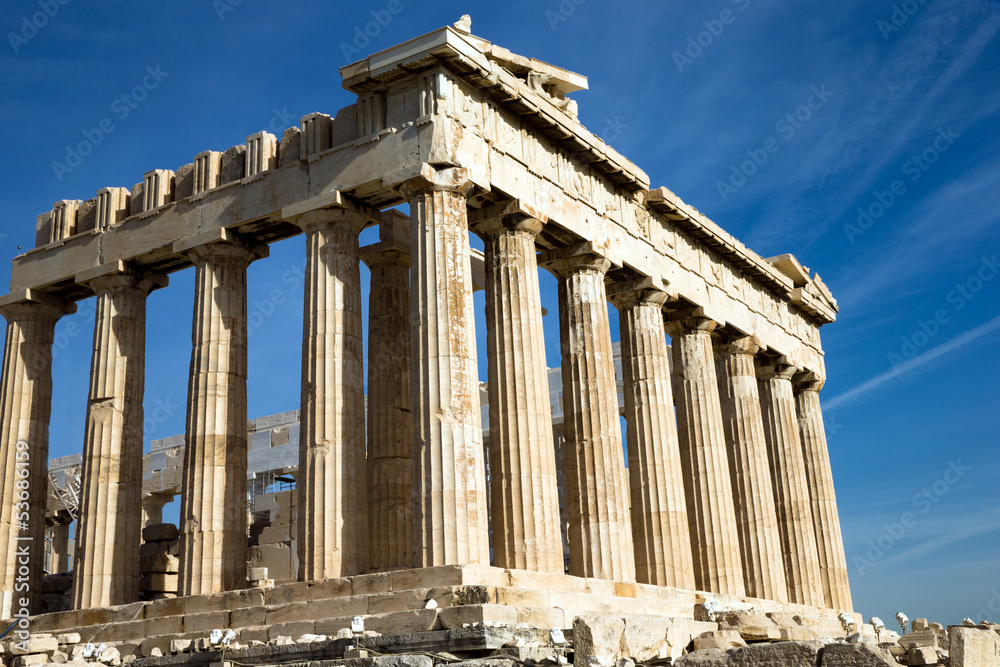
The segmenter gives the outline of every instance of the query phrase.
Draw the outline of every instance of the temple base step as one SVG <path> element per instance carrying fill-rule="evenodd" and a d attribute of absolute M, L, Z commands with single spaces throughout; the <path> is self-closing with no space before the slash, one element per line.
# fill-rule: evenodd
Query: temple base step
<path fill-rule="evenodd" d="M 676 655 L 698 634 L 718 628 L 718 623 L 695 619 L 695 606 L 709 598 L 726 610 L 752 610 L 784 619 L 785 624 L 802 625 L 818 636 L 843 636 L 836 610 L 631 583 L 479 566 L 443 566 L 377 573 L 313 582 L 297 583 L 135 603 L 127 605 L 42 614 L 31 619 L 31 634 L 79 635 L 81 643 L 116 645 L 121 654 L 156 660 L 147 665 L 226 661 L 211 650 L 177 653 L 176 648 L 188 640 L 191 646 L 182 650 L 206 649 L 212 630 L 232 630 L 247 657 L 236 662 L 252 663 L 255 649 L 307 654 L 306 662 L 342 658 L 344 644 L 335 639 L 348 633 L 355 617 L 361 617 L 370 636 L 353 639 L 354 644 L 381 653 L 420 651 L 473 652 L 480 658 L 498 649 L 539 646 L 552 647 L 547 636 L 552 627 L 569 632 L 578 616 L 651 619 Z M 308 643 L 310 636 L 325 637 L 324 641 Z M 292 647 L 274 646 L 278 642 L 296 642 Z M 72 647 L 60 648 L 72 657 Z M 531 636 L 516 640 L 521 631 Z"/>

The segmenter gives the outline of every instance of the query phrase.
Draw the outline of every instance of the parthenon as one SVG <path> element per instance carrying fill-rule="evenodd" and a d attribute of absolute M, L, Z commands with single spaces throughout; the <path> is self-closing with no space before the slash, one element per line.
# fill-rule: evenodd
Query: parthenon
<path fill-rule="evenodd" d="M 343 85 L 358 101 L 331 115 L 313 112 L 278 137 L 263 131 L 223 152 L 206 150 L 176 170 L 153 168 L 134 187 L 105 187 L 88 200 L 63 199 L 37 218 L 37 246 L 14 260 L 10 291 L 0 302 L 7 325 L 0 390 L 0 620 L 40 611 L 34 591 L 42 590 L 53 337 L 57 322 L 91 296 L 97 303 L 71 594 L 73 610 L 34 617 L 38 628 L 61 632 L 115 622 L 126 642 L 128 623 L 176 616 L 178 633 L 201 614 L 226 613 L 224 626 L 236 629 L 293 622 L 277 608 L 315 599 L 365 600 L 365 614 L 412 610 L 403 593 L 452 586 L 452 603 L 520 621 L 545 613 L 543 627 L 571 627 L 575 613 L 627 613 L 691 619 L 694 604 L 716 599 L 735 608 L 785 612 L 829 620 L 853 611 L 819 394 L 826 378 L 819 328 L 834 321 L 838 305 L 822 281 L 789 254 L 763 259 L 665 187 L 652 188 L 645 173 L 580 124 L 572 94 L 587 87 L 586 77 L 493 45 L 456 23 L 342 67 Z M 247 266 L 268 257 L 268 243 L 304 235 L 306 267 L 296 526 L 298 581 L 261 591 L 248 583 L 247 456 Z M 196 284 L 181 492 L 178 593 L 139 607 L 146 297 L 168 287 L 168 275 L 194 267 Z M 561 456 L 556 455 L 544 343 L 539 268 L 558 280 L 562 394 Z M 469 232 L 484 242 L 487 347 L 477 351 Z M 484 448 L 477 355 L 488 356 L 488 442 Z M 296 623 L 355 616 L 347 602 L 336 611 L 297 607 Z M 618 395 L 608 303 L 619 311 L 622 405 Z M 565 477 L 568 568 L 560 523 L 558 475 Z M 469 601 L 456 591 L 473 586 L 492 586 L 491 598 Z M 378 225 L 379 242 L 360 248 L 359 234 Z M 362 295 L 360 262 L 371 270 L 371 292 Z M 255 622 L 237 615 L 256 605 L 268 607 Z M 362 330 L 362 299 L 369 301 L 369 331 Z"/>

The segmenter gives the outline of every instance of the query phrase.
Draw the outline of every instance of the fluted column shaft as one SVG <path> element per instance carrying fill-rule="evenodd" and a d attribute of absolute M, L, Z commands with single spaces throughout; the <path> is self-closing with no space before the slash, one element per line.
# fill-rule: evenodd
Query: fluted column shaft
<path fill-rule="evenodd" d="M 817 547 L 817 552 L 826 606 L 833 609 L 852 610 L 852 600 L 829 454 L 826 440 L 819 395 L 823 382 L 813 375 L 803 384 L 799 385 L 796 399 L 799 429 Z"/>
<path fill-rule="evenodd" d="M 12 618 L 12 613 L 23 608 L 22 599 L 28 600 L 29 611 L 38 613 L 44 565 L 45 512 L 48 494 L 47 475 L 52 386 L 52 348 L 55 326 L 62 313 L 59 308 L 32 302 L 23 302 L 0 307 L 0 312 L 7 320 L 2 376 L 0 382 L 0 520 L 0 618 Z"/>
<path fill-rule="evenodd" d="M 670 373 L 669 353 L 665 338 L 662 309 L 668 294 L 652 288 L 619 292 L 611 297 L 619 312 L 622 369 L 631 503 L 631 513 L 637 582 L 689 589 L 695 588 L 693 560 Z"/>
<path fill-rule="evenodd" d="M 693 553 L 696 585 L 699 590 L 735 595 L 744 595 L 743 571 L 732 488 L 712 345 L 711 332 L 717 324 L 706 318 L 694 317 L 668 323 L 668 331 L 672 339 L 678 429 Z"/>
<path fill-rule="evenodd" d="M 781 538 L 789 602 L 821 607 L 825 605 L 806 472 L 799 435 L 795 402 L 790 378 L 796 369 L 786 365 L 763 366 L 758 369 L 759 386 L 778 522 Z"/>
<path fill-rule="evenodd" d="M 246 488 L 247 462 L 247 335 L 246 270 L 255 255 L 241 245 L 224 242 L 200 247 L 188 252 L 195 265 L 196 277 L 193 325 L 193 344 L 188 401 L 181 511 L 182 556 L 180 566 L 180 594 L 185 595 L 215 593 L 245 586 L 247 561 Z"/>
<path fill-rule="evenodd" d="M 413 413 L 414 567 L 454 564 L 489 564 L 486 489 L 476 350 L 475 324 L 465 195 L 470 185 L 463 169 L 434 170 L 425 165 L 422 176 L 404 183 L 401 189 L 411 205 L 411 402 Z"/>
<path fill-rule="evenodd" d="M 380 227 L 380 242 L 362 250 L 362 258 L 371 271 L 369 304 L 368 369 L 368 489 L 369 567 L 373 572 L 410 567 L 412 562 L 412 532 L 413 422 L 410 397 L 410 352 L 409 221 L 404 217 L 386 212 Z M 400 237 L 399 243 L 393 240 L 394 234 Z"/>
<path fill-rule="evenodd" d="M 561 339 L 566 468 L 569 506 L 570 575 L 626 581 L 635 581 L 635 562 L 621 439 L 612 345 L 610 335 L 604 279 L 610 263 L 602 257 L 591 254 L 578 254 L 545 261 L 546 267 L 558 277 L 558 291 Z"/>
<path fill-rule="evenodd" d="M 89 284 L 96 294 L 95 329 L 81 479 L 81 497 L 74 560 L 72 594 L 73 606 L 77 609 L 125 604 L 136 601 L 139 596 L 139 548 L 142 525 L 141 504 L 143 440 L 143 412 L 146 318 L 146 298 L 157 283 L 138 274 L 127 272 L 92 279 Z"/>
<path fill-rule="evenodd" d="M 365 571 L 366 533 L 366 473 L 363 351 L 358 236 L 368 219 L 358 213 L 343 209 L 328 209 L 303 214 L 295 223 L 305 231 L 307 256 L 304 311 L 297 542 L 300 580 L 309 581 L 359 574 Z"/>
<path fill-rule="evenodd" d="M 755 597 L 783 602 L 788 600 L 780 537 L 769 465 L 754 358 L 761 346 L 752 338 L 745 337 L 717 347 L 716 352 L 722 412 L 736 512 L 746 594 Z"/>
<path fill-rule="evenodd" d="M 520 214 L 496 215 L 474 227 L 485 240 L 486 298 L 490 442 L 490 460 L 494 563 L 495 567 L 562 573 L 564 569 L 559 521 L 559 499 L 548 386 L 535 239 L 543 224 L 537 219 Z"/>

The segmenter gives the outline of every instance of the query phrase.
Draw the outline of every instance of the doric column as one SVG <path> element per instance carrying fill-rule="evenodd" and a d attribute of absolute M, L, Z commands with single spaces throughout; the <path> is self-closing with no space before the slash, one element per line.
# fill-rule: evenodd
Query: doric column
<path fill-rule="evenodd" d="M 142 524 L 141 505 L 143 444 L 146 318 L 146 300 L 151 290 L 166 285 L 166 277 L 139 274 L 120 265 L 99 268 L 96 276 L 77 276 L 77 283 L 87 283 L 96 295 L 95 328 L 81 478 L 81 496 L 75 544 L 72 593 L 73 606 L 77 609 L 125 604 L 139 600 L 139 549 Z"/>
<path fill-rule="evenodd" d="M 400 191 L 409 200 L 411 219 L 411 400 L 413 423 L 414 566 L 421 567 L 451 564 L 489 564 L 486 490 L 476 348 L 475 324 L 470 265 L 466 197 L 471 186 L 464 169 L 453 168 L 438 170 L 425 164 L 418 175 L 400 183 Z"/>
<path fill-rule="evenodd" d="M 744 570 L 745 594 L 758 598 L 783 602 L 788 600 L 782 557 L 781 541 L 774 501 L 754 358 L 761 346 L 754 337 L 743 337 L 715 347 L 723 419 L 735 505 L 740 547 Z"/>
<path fill-rule="evenodd" d="M 293 221 L 305 232 L 307 259 L 305 281 L 299 472 L 297 478 L 299 491 L 297 533 L 300 581 L 311 581 L 359 574 L 365 571 L 367 518 L 365 505 L 366 485 L 364 386 L 360 276 L 358 235 L 371 218 L 345 202 L 345 206 L 306 212 Z"/>
<path fill-rule="evenodd" d="M 808 487 L 799 433 L 795 402 L 792 389 L 791 378 L 796 369 L 784 363 L 759 366 L 757 372 L 778 522 L 781 538 L 789 602 L 820 607 L 825 606 Z"/>
<path fill-rule="evenodd" d="M 637 582 L 693 590 L 695 583 L 690 533 L 675 415 L 669 354 L 665 338 L 662 307 L 668 298 L 667 293 L 651 287 L 651 282 L 647 280 L 614 285 L 609 291 L 611 300 L 619 311 L 621 351 L 631 505 L 631 513 Z"/>
<path fill-rule="evenodd" d="M 668 323 L 667 331 L 671 337 L 679 439 L 694 561 L 696 587 L 701 590 L 734 595 L 744 595 L 743 571 L 721 409 L 712 345 L 711 332 L 718 324 L 708 318 L 686 314 Z"/>
<path fill-rule="evenodd" d="M 564 572 L 558 505 L 559 501 L 549 395 L 535 239 L 545 222 L 517 201 L 477 212 L 472 228 L 484 239 L 485 249 L 491 492 L 494 559 L 495 567 L 560 573 Z"/>
<path fill-rule="evenodd" d="M 47 478 L 48 456 L 48 433 L 51 408 L 52 382 L 52 347 L 56 322 L 64 313 L 75 311 L 75 306 L 67 305 L 39 294 L 9 295 L 0 301 L 0 312 L 7 321 L 2 374 L 0 378 L 0 618 L 12 618 L 12 613 L 23 608 L 19 601 L 27 598 L 29 611 L 40 611 L 41 586 L 44 569 L 45 515 L 49 488 Z M 14 592 L 18 584 L 27 584 L 27 595 Z M 22 568 L 27 566 L 29 574 L 24 578 Z"/>
<path fill-rule="evenodd" d="M 233 234 L 224 231 L 219 242 L 184 248 L 196 267 L 193 327 L 193 346 L 189 388 L 181 508 L 181 530 L 180 595 L 215 593 L 245 586 L 247 561 L 246 488 L 247 462 L 247 336 L 246 273 L 249 263 L 266 252 L 266 248 L 252 249 L 237 240 Z"/>
<path fill-rule="evenodd" d="M 811 507 L 825 602 L 828 608 L 849 611 L 853 609 L 844 549 L 830 462 L 819 396 L 824 380 L 814 373 L 808 372 L 795 378 L 798 421 Z"/>
<path fill-rule="evenodd" d="M 59 515 L 49 526 L 51 538 L 50 557 L 49 571 L 51 574 L 69 572 L 69 567 L 68 549 L 69 543 L 69 531 L 71 520 L 69 516 L 63 516 Z"/>
<path fill-rule="evenodd" d="M 409 219 L 394 209 L 382 213 L 379 242 L 361 249 L 361 258 L 370 269 L 367 414 L 368 418 L 368 566 L 373 572 L 411 567 L 413 559 L 412 527 L 413 425 L 410 397 L 410 260 Z"/>
<path fill-rule="evenodd" d="M 635 563 L 620 431 L 613 353 L 610 335 L 604 279 L 611 262 L 592 251 L 586 245 L 544 253 L 540 262 L 558 278 L 558 288 L 562 365 L 566 470 L 569 501 L 569 535 L 572 575 L 623 581 L 635 581 Z"/>

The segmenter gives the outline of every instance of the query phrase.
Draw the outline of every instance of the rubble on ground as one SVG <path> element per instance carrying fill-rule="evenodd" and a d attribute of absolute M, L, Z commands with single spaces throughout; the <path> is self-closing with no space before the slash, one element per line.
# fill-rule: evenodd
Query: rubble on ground
<path fill-rule="evenodd" d="M 295 661 L 355 667 L 554 667 L 571 664 L 586 667 L 626 667 L 668 665 L 679 667 L 1000 667 L 1000 625 L 987 623 L 946 627 L 917 618 L 902 637 L 871 623 L 861 625 L 828 619 L 805 618 L 799 615 L 707 607 L 697 613 L 700 619 L 605 615 L 576 616 L 570 628 L 533 628 L 448 612 L 462 607 L 414 610 L 439 616 L 437 621 L 414 628 L 400 622 L 398 634 L 365 629 L 366 618 L 358 615 L 329 635 L 313 633 L 275 634 L 217 628 L 192 639 L 190 635 L 165 641 L 101 642 L 99 635 L 32 633 L 27 640 L 12 633 L 0 643 L 0 661 L 7 667 L 42 667 L 49 664 L 70 667 L 177 667 L 210 663 L 250 665 Z M 164 527 L 161 542 L 170 546 L 176 538 Z M 266 570 L 258 573 L 258 580 L 267 580 Z M 440 619 L 453 619 L 446 627 Z"/>

